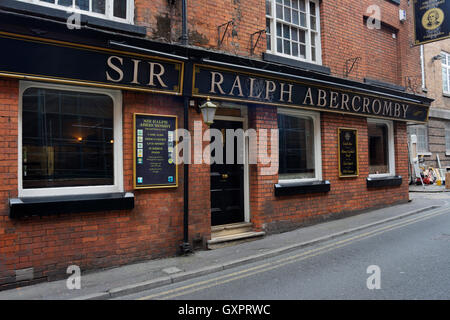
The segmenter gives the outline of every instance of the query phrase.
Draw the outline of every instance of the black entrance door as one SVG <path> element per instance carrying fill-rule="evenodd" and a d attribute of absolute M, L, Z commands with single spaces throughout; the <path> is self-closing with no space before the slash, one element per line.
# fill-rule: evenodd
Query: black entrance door
<path fill-rule="evenodd" d="M 211 127 L 222 131 L 223 153 L 223 164 L 219 164 L 215 163 L 211 164 L 211 223 L 213 226 L 244 221 L 244 193 L 243 195 L 244 187 L 244 164 L 237 164 L 238 155 L 237 154 L 237 138 L 234 138 L 234 159 L 233 164 L 226 164 L 226 129 L 234 129 L 242 128 L 242 122 L 231 121 L 215 120 Z M 215 156 L 214 149 L 211 156 Z"/>

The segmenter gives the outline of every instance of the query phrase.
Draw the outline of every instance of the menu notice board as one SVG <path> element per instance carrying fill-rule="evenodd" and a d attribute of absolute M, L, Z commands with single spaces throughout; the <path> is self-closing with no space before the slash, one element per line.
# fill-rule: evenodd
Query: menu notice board
<path fill-rule="evenodd" d="M 359 175 L 358 168 L 358 148 L 357 129 L 342 128 L 338 128 L 338 145 L 339 167 L 339 177 L 356 177 Z"/>
<path fill-rule="evenodd" d="M 133 146 L 134 150 L 134 189 L 174 187 L 178 187 L 178 177 L 177 166 L 175 163 L 176 152 L 175 139 L 175 131 L 177 127 L 177 116 L 145 114 L 134 113 L 134 142 Z"/>

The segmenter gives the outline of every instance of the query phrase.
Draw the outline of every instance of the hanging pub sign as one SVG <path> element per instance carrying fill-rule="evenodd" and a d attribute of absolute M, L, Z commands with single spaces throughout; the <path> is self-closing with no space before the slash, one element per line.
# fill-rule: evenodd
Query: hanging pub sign
<path fill-rule="evenodd" d="M 278 77 L 269 76 L 203 65 L 194 65 L 193 97 L 205 98 L 210 97 L 215 99 L 265 104 L 277 106 L 296 107 L 315 110 L 369 117 L 376 117 L 402 121 L 406 121 L 423 123 L 427 121 L 429 106 L 407 100 L 391 97 L 387 97 L 380 94 L 361 92 L 354 90 L 348 90 L 337 87 L 300 80 L 295 80 Z"/>
<path fill-rule="evenodd" d="M 418 45 L 444 39 L 450 37 L 450 0 L 413 0 L 415 32 L 415 44 Z"/>
<path fill-rule="evenodd" d="M 142 114 L 136 113 L 134 116 L 134 171 L 133 180 L 135 189 L 174 187 L 178 187 L 178 175 L 177 166 L 175 163 L 176 150 L 175 141 L 175 131 L 177 127 L 177 116 Z"/>
<path fill-rule="evenodd" d="M 0 32 L 0 75 L 6 77 L 70 84 L 153 92 L 168 94 L 181 95 L 182 89 L 182 82 L 184 63 L 179 61 L 146 55 L 72 43 L 68 43 L 29 36 L 13 35 Z"/>
<path fill-rule="evenodd" d="M 356 129 L 342 128 L 338 128 L 338 145 L 339 167 L 339 177 L 343 178 L 346 177 L 357 177 L 359 173 L 358 162 L 358 146 L 357 131 Z"/>

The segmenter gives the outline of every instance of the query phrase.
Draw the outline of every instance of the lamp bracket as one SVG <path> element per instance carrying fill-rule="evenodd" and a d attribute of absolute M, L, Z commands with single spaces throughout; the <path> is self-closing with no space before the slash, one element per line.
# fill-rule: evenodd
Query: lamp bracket
<path fill-rule="evenodd" d="M 231 20 L 227 22 L 218 26 L 217 28 L 218 32 L 218 48 L 220 48 L 224 40 L 225 36 L 227 33 L 229 26 L 232 25 L 234 26 L 234 20 Z M 222 28 L 225 27 L 225 29 L 223 33 L 223 35 L 221 35 L 221 28 Z"/>

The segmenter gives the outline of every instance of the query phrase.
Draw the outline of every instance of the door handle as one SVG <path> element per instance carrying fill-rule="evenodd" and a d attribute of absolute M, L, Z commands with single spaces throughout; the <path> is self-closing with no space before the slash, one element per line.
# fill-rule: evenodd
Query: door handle
<path fill-rule="evenodd" d="M 228 177 L 228 174 L 223 174 L 221 175 L 222 179 L 226 180 L 224 179 L 228 179 L 229 175 Z"/>

